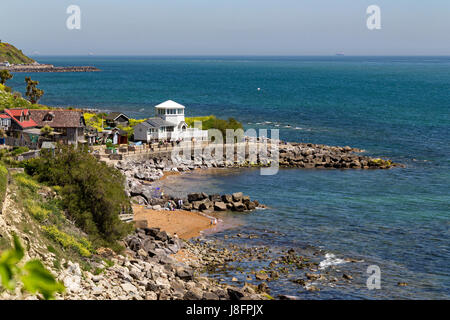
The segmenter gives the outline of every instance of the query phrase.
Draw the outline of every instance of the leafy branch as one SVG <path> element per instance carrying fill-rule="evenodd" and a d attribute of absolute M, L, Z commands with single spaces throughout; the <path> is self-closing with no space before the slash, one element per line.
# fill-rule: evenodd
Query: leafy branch
<path fill-rule="evenodd" d="M 63 293 L 65 288 L 63 284 L 55 279 L 53 275 L 45 268 L 41 261 L 37 260 L 29 260 L 23 267 L 19 266 L 20 261 L 24 258 L 24 250 L 20 242 L 18 237 L 14 234 L 14 247 L 11 249 L 4 252 L 0 258 L 0 271 L 1 285 L 8 290 L 15 290 L 17 279 L 18 279 L 22 282 L 25 290 L 32 294 L 39 292 L 46 300 L 54 298 L 54 294 L 58 292 Z"/>

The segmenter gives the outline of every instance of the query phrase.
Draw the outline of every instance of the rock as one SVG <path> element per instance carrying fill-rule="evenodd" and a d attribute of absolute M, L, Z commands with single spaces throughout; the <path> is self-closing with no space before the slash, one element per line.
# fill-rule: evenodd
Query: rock
<path fill-rule="evenodd" d="M 222 197 L 221 197 L 223 202 L 227 203 L 231 203 L 233 202 L 233 198 L 232 195 L 222 195 Z"/>
<path fill-rule="evenodd" d="M 199 210 L 203 211 L 207 211 L 211 209 L 213 207 L 213 203 L 209 200 L 206 200 L 202 202 L 199 207 Z"/>
<path fill-rule="evenodd" d="M 69 292 L 73 293 L 77 293 L 81 291 L 81 278 L 78 276 L 66 276 L 63 281 L 64 285 Z"/>
<path fill-rule="evenodd" d="M 138 289 L 132 284 L 128 282 L 124 283 L 122 283 L 121 286 L 124 291 L 130 294 L 136 294 L 138 291 Z"/>
<path fill-rule="evenodd" d="M 188 201 L 191 202 L 199 201 L 204 199 L 203 194 L 199 193 L 190 193 L 192 194 L 188 194 Z"/>
<path fill-rule="evenodd" d="M 203 294 L 201 290 L 197 288 L 193 288 L 189 290 L 188 290 L 184 296 L 183 299 L 186 300 L 200 300 L 203 298 Z"/>
<path fill-rule="evenodd" d="M 181 279 L 185 281 L 188 281 L 193 279 L 193 275 L 194 273 L 192 269 L 188 268 L 183 268 L 181 267 L 176 270 L 176 276 L 177 276 Z"/>
<path fill-rule="evenodd" d="M 153 205 L 152 208 L 153 210 L 157 210 L 158 211 L 162 210 L 162 209 L 161 205 Z"/>
<path fill-rule="evenodd" d="M 147 250 L 146 252 L 144 249 L 139 249 L 137 253 L 139 256 L 144 258 L 148 256 Z"/>
<path fill-rule="evenodd" d="M 209 196 L 209 200 L 213 202 L 218 202 L 222 200 L 221 196 L 218 194 L 214 194 Z"/>
<path fill-rule="evenodd" d="M 233 193 L 232 196 L 233 202 L 238 202 L 242 201 L 243 195 L 243 193 L 241 192 L 235 192 L 237 193 Z"/>
<path fill-rule="evenodd" d="M 145 296 L 145 300 L 157 300 L 158 297 L 156 293 L 152 291 L 148 292 L 147 293 Z"/>
<path fill-rule="evenodd" d="M 230 298 L 230 300 L 235 300 L 233 301 L 239 300 L 243 297 L 245 296 L 243 290 L 236 288 L 227 288 L 227 292 Z"/>
<path fill-rule="evenodd" d="M 203 295 L 203 299 L 206 300 L 218 300 L 220 299 L 218 295 L 212 292 L 205 292 Z"/>
<path fill-rule="evenodd" d="M 92 294 L 95 296 L 101 295 L 104 291 L 102 287 L 95 286 L 92 290 Z"/>
<path fill-rule="evenodd" d="M 399 282 L 398 281 L 397 286 L 408 286 L 408 283 L 404 282 Z"/>
<path fill-rule="evenodd" d="M 244 212 L 246 209 L 245 205 L 241 202 L 233 202 L 232 206 L 233 204 L 232 210 L 239 212 Z"/>
<path fill-rule="evenodd" d="M 226 203 L 219 201 L 214 203 L 214 210 L 217 211 L 225 211 L 227 210 L 227 206 Z"/>
<path fill-rule="evenodd" d="M 354 278 L 352 276 L 347 274 L 343 274 L 343 278 L 347 280 L 351 280 Z"/>
<path fill-rule="evenodd" d="M 255 277 L 257 280 L 261 280 L 264 281 L 268 279 L 270 277 L 265 273 L 257 273 L 256 272 Z"/>

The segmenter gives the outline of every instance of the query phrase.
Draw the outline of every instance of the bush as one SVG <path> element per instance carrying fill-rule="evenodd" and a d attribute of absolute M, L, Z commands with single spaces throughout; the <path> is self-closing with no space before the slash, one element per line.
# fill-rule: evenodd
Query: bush
<path fill-rule="evenodd" d="M 132 226 L 121 221 L 118 215 L 125 210 L 130 210 L 130 203 L 124 189 L 124 177 L 117 169 L 100 162 L 87 152 L 87 148 L 75 148 L 71 146 L 62 146 L 55 151 L 55 156 L 50 152 L 43 151 L 40 158 L 33 159 L 23 162 L 26 172 L 37 177 L 39 181 L 48 183 L 53 186 L 61 186 L 60 194 L 62 198 L 61 203 L 69 216 L 82 229 L 89 234 L 96 245 L 110 245 L 127 234 L 132 230 Z"/>
<path fill-rule="evenodd" d="M 11 152 L 12 156 L 17 156 L 25 152 L 28 152 L 30 149 L 27 147 L 14 147 L 12 151 Z"/>

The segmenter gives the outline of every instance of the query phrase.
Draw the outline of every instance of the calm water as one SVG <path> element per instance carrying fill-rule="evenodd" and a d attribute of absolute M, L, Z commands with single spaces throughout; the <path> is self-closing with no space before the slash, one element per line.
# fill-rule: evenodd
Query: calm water
<path fill-rule="evenodd" d="M 187 106 L 186 115 L 215 115 L 223 117 L 235 117 L 250 127 L 279 128 L 281 139 L 336 145 L 349 145 L 365 149 L 369 155 L 388 157 L 405 164 L 406 168 L 382 171 L 324 170 L 282 170 L 275 176 L 260 176 L 258 169 L 196 177 L 192 189 L 211 193 L 241 191 L 268 205 L 272 208 L 242 217 L 244 226 L 228 232 L 260 232 L 269 227 L 281 233 L 260 238 L 277 248 L 312 246 L 341 257 L 359 258 L 365 261 L 351 266 L 356 275 L 354 285 L 324 289 L 319 293 L 299 292 L 297 287 L 273 284 L 275 292 L 294 294 L 307 298 L 450 298 L 450 192 L 450 57 L 386 57 L 216 58 L 131 58 L 103 57 L 79 58 L 41 57 L 38 61 L 58 65 L 95 65 L 104 71 L 98 73 L 32 74 L 46 93 L 41 103 L 57 106 L 76 106 L 125 111 L 136 118 L 153 115 L 153 106 L 170 98 Z M 371 263 L 381 267 L 382 290 L 369 291 L 365 287 L 366 269 Z M 16 74 L 10 84 L 17 90 L 24 91 L 23 74 Z M 408 287 L 398 287 L 396 282 L 408 282 Z M 339 267 L 346 269 L 349 263 Z"/>

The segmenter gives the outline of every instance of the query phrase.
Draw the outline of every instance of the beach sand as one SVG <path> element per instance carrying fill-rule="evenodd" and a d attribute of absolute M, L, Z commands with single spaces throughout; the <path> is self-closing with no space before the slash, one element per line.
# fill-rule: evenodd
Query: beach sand
<path fill-rule="evenodd" d="M 143 220 L 147 221 L 148 228 L 157 227 L 171 234 L 176 234 L 181 238 L 186 240 L 191 238 L 200 236 L 200 231 L 207 230 L 216 226 L 211 225 L 211 219 L 195 212 L 180 210 L 171 211 L 163 210 L 160 211 L 148 209 L 142 206 L 137 205 L 133 205 L 134 221 L 138 221 Z"/>

